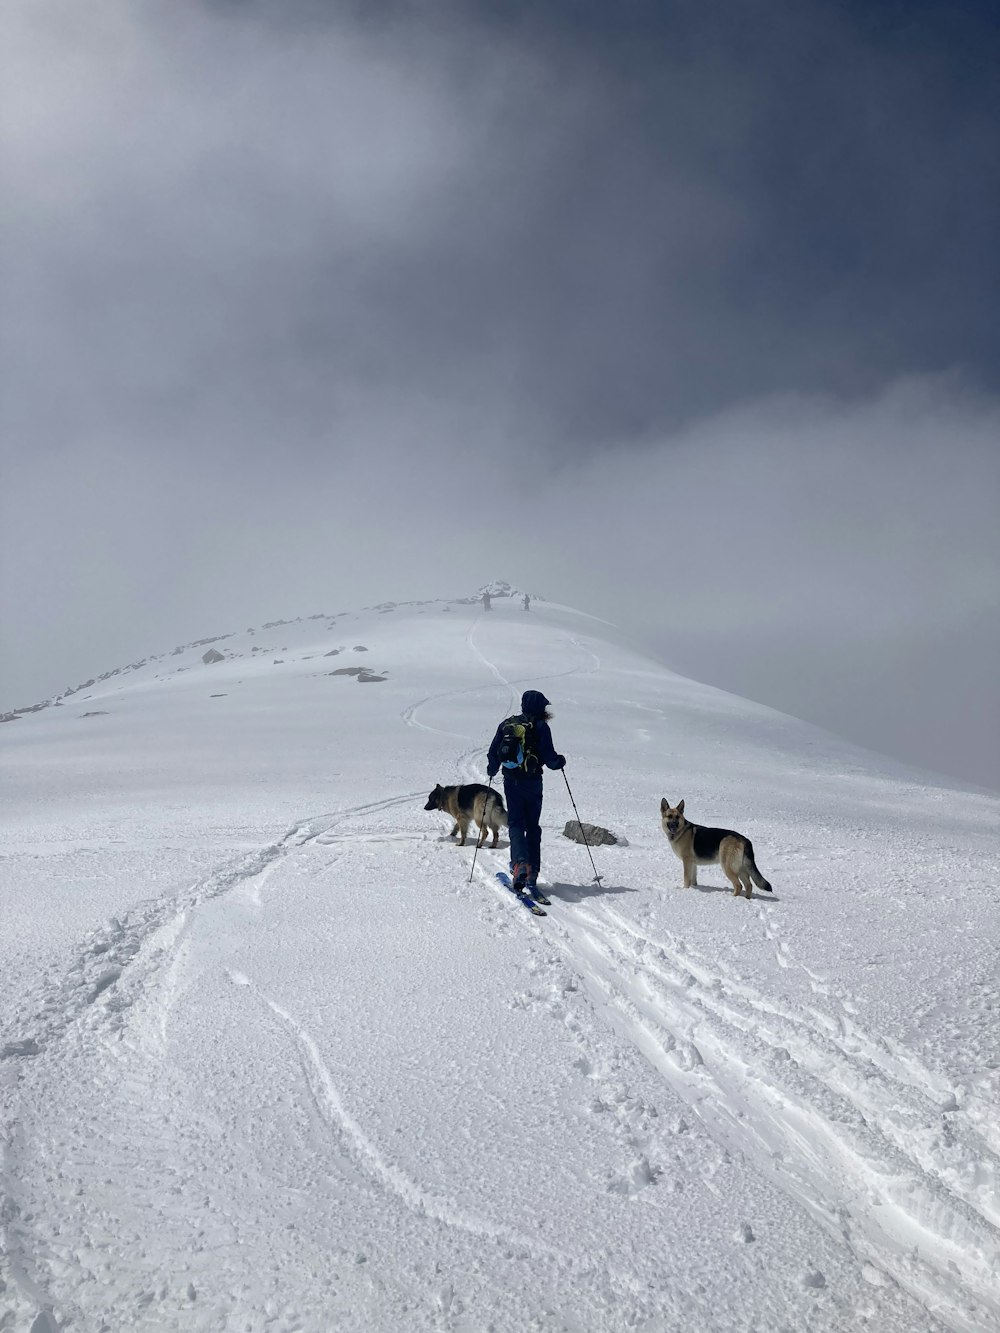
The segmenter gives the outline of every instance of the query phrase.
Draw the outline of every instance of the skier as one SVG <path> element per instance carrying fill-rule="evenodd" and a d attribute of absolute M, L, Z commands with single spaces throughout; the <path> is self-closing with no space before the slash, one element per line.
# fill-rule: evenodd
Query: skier
<path fill-rule="evenodd" d="M 541 829 L 540 822 L 543 794 L 542 767 L 559 770 L 565 767 L 565 757 L 555 752 L 548 722 L 551 715 L 547 710 L 550 701 L 539 691 L 529 690 L 522 694 L 521 714 L 505 719 L 499 726 L 488 751 L 487 772 L 492 779 L 502 767 L 510 836 L 512 881 L 515 891 L 529 893 L 535 890 L 540 866 Z"/>
<path fill-rule="evenodd" d="M 483 606 L 485 611 L 491 611 L 491 601 L 489 592 L 484 590 L 482 597 Z"/>
<path fill-rule="evenodd" d="M 530 599 L 529 595 L 525 592 L 523 599 L 523 609 L 526 613 L 530 608 Z"/>

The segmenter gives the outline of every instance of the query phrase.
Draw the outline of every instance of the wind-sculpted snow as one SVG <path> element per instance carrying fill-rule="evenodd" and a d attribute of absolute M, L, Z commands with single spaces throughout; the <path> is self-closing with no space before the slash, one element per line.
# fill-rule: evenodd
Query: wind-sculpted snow
<path fill-rule="evenodd" d="M 476 602 L 398 604 L 269 625 L 269 652 L 254 652 L 254 632 L 226 637 L 224 662 L 155 658 L 87 686 L 97 718 L 83 740 L 71 709 L 45 708 L 2 730 L 12 814 L 2 835 L 0 1329 L 224 1333 L 431 1330 L 771 1333 L 775 1330 L 986 1333 L 1000 1327 L 1000 1158 L 995 799 L 900 770 L 781 715 L 680 678 L 617 643 L 612 629 L 561 608 L 497 597 L 488 613 Z M 559 775 L 545 787 L 543 878 L 552 903 L 543 921 L 522 912 L 495 880 L 508 850 L 458 849 L 447 836 L 451 821 L 422 807 L 434 783 L 483 781 L 486 744 L 526 687 L 544 688 L 582 816 L 619 828 L 628 845 L 597 849 L 599 886 L 583 849 L 558 837 L 569 813 Z M 747 831 L 775 894 L 735 901 L 716 867 L 689 891 L 657 825 L 660 797 L 685 798 L 692 818 Z M 327 655 L 364 644 L 380 691 L 329 681 Z"/>

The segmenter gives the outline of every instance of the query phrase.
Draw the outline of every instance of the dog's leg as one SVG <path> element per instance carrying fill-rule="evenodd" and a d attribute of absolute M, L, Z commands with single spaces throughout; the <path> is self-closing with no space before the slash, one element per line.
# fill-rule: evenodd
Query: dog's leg
<path fill-rule="evenodd" d="M 466 842 L 466 838 L 468 827 L 468 818 L 464 819 L 460 819 L 457 827 L 460 827 L 460 840 L 459 845 L 464 846 Z"/>
<path fill-rule="evenodd" d="M 459 831 L 459 824 L 456 822 L 453 827 L 448 836 L 454 838 Z"/>
<path fill-rule="evenodd" d="M 684 888 L 697 887 L 697 867 L 695 862 L 685 860 L 683 864 L 684 868 Z"/>

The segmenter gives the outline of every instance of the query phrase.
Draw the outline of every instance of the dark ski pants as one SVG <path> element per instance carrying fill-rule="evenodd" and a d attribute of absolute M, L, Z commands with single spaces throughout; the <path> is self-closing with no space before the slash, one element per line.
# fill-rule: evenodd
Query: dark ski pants
<path fill-rule="evenodd" d="M 504 775 L 504 787 L 508 816 L 511 854 L 510 858 L 516 875 L 519 864 L 527 867 L 526 883 L 535 884 L 540 868 L 540 854 L 541 838 L 540 819 L 543 796 L 542 778 L 515 778 Z"/>

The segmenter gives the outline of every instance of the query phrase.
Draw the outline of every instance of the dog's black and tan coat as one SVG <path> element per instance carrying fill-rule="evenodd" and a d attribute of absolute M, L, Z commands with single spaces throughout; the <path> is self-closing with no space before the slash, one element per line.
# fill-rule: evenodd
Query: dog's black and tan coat
<path fill-rule="evenodd" d="M 732 884 L 735 897 L 743 891 L 748 899 L 752 896 L 751 882 L 763 891 L 772 892 L 771 886 L 761 874 L 755 863 L 753 846 L 749 838 L 732 830 L 700 826 L 687 821 L 684 815 L 684 799 L 675 808 L 663 797 L 660 808 L 662 828 L 676 855 L 682 860 L 684 873 L 684 888 L 697 886 L 697 865 L 719 864 Z"/>
<path fill-rule="evenodd" d="M 449 836 L 454 837 L 456 833 L 460 833 L 460 845 L 465 845 L 468 827 L 473 819 L 479 826 L 480 832 L 478 841 L 481 846 L 488 831 L 493 834 L 490 846 L 496 847 L 498 843 L 499 829 L 507 826 L 507 812 L 500 794 L 483 784 L 473 784 L 444 786 L 437 784 L 430 794 L 424 810 L 440 810 L 449 815 L 455 822 Z"/>

